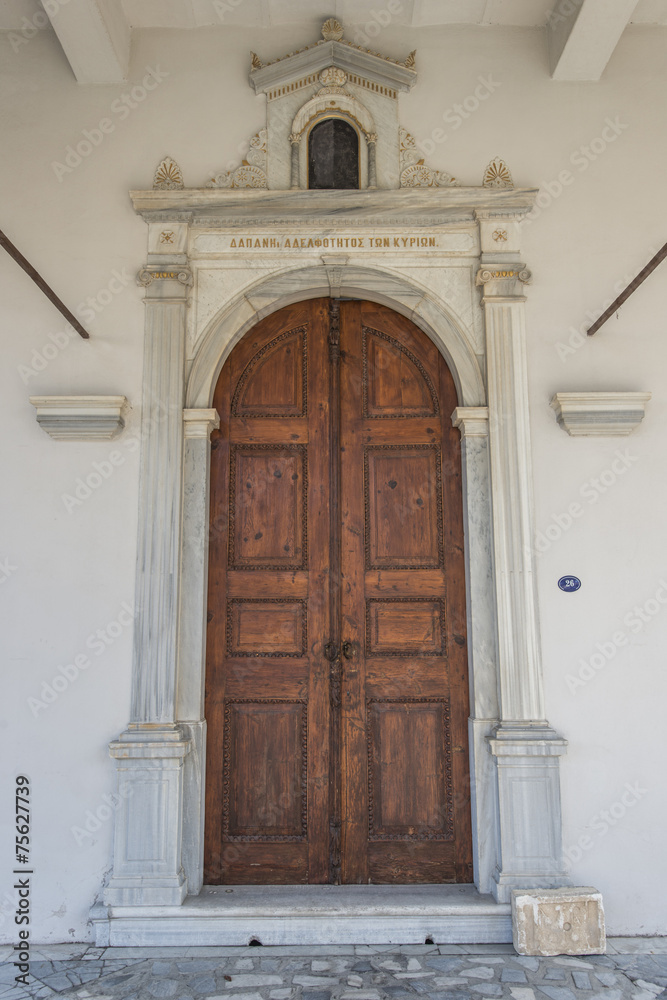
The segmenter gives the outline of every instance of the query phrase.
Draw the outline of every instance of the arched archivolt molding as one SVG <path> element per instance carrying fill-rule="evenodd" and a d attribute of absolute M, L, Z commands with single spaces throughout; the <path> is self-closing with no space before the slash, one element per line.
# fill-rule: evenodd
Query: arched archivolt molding
<path fill-rule="evenodd" d="M 369 111 L 362 103 L 352 96 L 340 92 L 333 94 L 325 87 L 326 93 L 316 95 L 303 105 L 296 115 L 292 125 L 292 134 L 300 137 L 306 128 L 327 117 L 343 117 L 352 121 L 364 135 L 366 139 L 375 134 L 375 129 L 373 119 Z"/>
<path fill-rule="evenodd" d="M 308 298 L 349 296 L 383 304 L 414 322 L 438 347 L 452 372 L 461 406 L 483 406 L 487 402 L 481 369 L 466 326 L 446 302 L 401 275 L 384 270 L 341 265 L 319 265 L 284 271 L 261 280 L 229 301 L 210 322 L 203 334 L 191 366 L 186 392 L 186 408 L 210 408 L 219 374 L 228 355 L 245 333 L 266 316 L 285 306 Z"/>

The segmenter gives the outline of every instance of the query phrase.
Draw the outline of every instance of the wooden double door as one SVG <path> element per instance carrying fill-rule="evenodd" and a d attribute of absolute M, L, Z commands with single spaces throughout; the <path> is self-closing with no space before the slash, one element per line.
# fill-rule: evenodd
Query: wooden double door
<path fill-rule="evenodd" d="M 383 883 L 471 882 L 470 789 L 467 746 L 468 695 L 459 435 L 450 422 L 457 400 L 451 373 L 433 343 L 409 321 L 381 305 L 353 300 L 315 299 L 289 306 L 262 321 L 235 347 L 220 376 L 213 401 L 222 422 L 212 441 L 211 506 L 206 703 L 207 735 L 205 880 L 208 884 Z"/>

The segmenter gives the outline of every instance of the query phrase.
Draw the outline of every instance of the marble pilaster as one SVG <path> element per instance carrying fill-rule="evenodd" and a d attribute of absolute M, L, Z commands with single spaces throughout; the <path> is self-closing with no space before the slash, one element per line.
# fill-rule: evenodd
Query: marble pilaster
<path fill-rule="evenodd" d="M 506 263 L 495 259 L 488 267 L 483 260 L 476 282 L 483 287 L 486 335 L 490 457 L 498 658 L 499 723 L 489 736 L 489 746 L 496 761 L 499 837 L 494 893 L 499 901 L 506 902 L 513 887 L 557 887 L 568 883 L 562 861 L 560 788 L 558 758 L 565 752 L 566 743 L 545 721 L 536 591 L 533 570 L 533 520 L 532 479 L 523 287 L 530 279 L 530 272 L 511 255 Z"/>

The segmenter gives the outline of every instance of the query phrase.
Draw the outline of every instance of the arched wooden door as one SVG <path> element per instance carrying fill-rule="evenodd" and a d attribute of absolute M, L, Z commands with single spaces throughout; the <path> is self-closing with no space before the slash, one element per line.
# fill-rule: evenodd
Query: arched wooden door
<path fill-rule="evenodd" d="M 464 568 L 459 435 L 450 422 L 457 401 L 452 376 L 434 344 L 409 321 L 386 308 L 369 302 L 319 299 L 292 305 L 264 319 L 237 344 L 223 370 L 213 399 L 222 421 L 212 440 L 211 519 L 206 690 L 207 760 L 205 881 L 209 884 L 380 883 L 472 882 L 470 804 L 467 738 L 468 698 Z"/>

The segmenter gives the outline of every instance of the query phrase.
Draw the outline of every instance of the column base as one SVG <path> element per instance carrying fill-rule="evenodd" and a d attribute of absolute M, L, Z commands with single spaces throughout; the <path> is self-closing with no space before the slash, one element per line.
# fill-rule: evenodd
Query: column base
<path fill-rule="evenodd" d="M 127 731 L 109 746 L 110 755 L 117 761 L 119 805 L 116 812 L 113 875 L 103 894 L 105 904 L 120 906 L 157 905 L 181 905 L 187 895 L 188 885 L 182 866 L 181 852 L 182 848 L 183 760 L 190 751 L 191 742 L 178 725 L 130 724 Z"/>
<path fill-rule="evenodd" d="M 496 762 L 498 781 L 498 810 L 500 830 L 499 862 L 494 877 L 492 892 L 498 902 L 509 903 L 513 889 L 554 889 L 571 885 L 562 857 L 562 826 L 559 773 L 559 757 L 566 752 L 567 742 L 543 721 L 500 723 L 487 740 Z"/>

